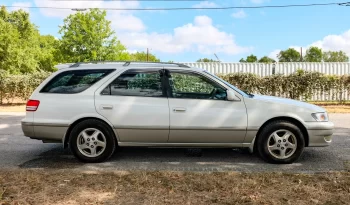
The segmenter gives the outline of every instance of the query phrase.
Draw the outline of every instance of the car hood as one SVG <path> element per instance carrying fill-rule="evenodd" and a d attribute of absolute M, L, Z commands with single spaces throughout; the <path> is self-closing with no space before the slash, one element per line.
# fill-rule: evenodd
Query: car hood
<path fill-rule="evenodd" d="M 311 104 L 304 102 L 299 101 L 286 98 L 276 97 L 272 96 L 258 95 L 254 95 L 253 99 L 255 100 L 268 102 L 282 104 L 286 105 L 299 107 L 307 109 L 311 111 L 318 112 L 325 112 L 325 109 L 321 107 Z"/>

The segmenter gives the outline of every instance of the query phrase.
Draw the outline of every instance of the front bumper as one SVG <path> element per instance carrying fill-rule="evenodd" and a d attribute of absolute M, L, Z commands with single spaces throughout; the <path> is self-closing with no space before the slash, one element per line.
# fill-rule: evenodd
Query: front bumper
<path fill-rule="evenodd" d="M 309 137 L 309 142 L 308 146 L 311 147 L 321 147 L 328 146 L 331 144 L 332 140 L 332 136 L 334 132 L 334 124 L 331 122 L 307 122 L 306 125 L 307 130 Z"/>

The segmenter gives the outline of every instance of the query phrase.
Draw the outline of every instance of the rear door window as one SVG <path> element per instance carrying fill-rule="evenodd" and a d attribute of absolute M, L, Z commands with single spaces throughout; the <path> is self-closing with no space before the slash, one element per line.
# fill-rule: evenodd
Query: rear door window
<path fill-rule="evenodd" d="M 162 78 L 162 70 L 148 70 L 144 69 L 142 70 L 130 70 L 122 74 L 118 77 L 107 87 L 100 93 L 103 95 L 126 96 L 149 97 L 165 97 L 164 91 L 161 80 Z"/>
<path fill-rule="evenodd" d="M 78 70 L 66 71 L 61 73 L 57 75 L 46 84 L 40 92 L 43 93 L 53 93 L 72 94 L 81 92 L 85 90 L 106 76 L 116 69 L 90 69 L 88 70 Z"/>

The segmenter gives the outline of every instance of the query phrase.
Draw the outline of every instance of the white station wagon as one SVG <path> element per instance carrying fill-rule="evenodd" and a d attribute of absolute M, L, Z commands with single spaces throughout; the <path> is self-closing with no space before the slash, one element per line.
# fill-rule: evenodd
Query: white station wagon
<path fill-rule="evenodd" d="M 196 147 L 247 148 L 258 153 L 265 160 L 272 163 L 292 163 L 300 157 L 305 147 L 319 147 L 328 146 L 331 142 L 334 124 L 328 121 L 328 115 L 323 108 L 310 104 L 294 100 L 275 97 L 248 94 L 205 70 L 174 63 L 109 62 L 95 63 L 78 63 L 54 73 L 41 84 L 33 93 L 27 103 L 26 116 L 22 121 L 22 128 L 25 136 L 45 142 L 62 142 L 64 147 L 69 146 L 73 154 L 80 160 L 84 162 L 101 162 L 109 158 L 118 146 L 173 147 Z"/>

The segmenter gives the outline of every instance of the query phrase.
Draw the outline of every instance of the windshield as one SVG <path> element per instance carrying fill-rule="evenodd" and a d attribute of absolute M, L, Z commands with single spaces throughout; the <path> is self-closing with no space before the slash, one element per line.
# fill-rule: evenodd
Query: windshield
<path fill-rule="evenodd" d="M 250 97 L 250 94 L 243 91 L 239 89 L 233 85 L 229 83 L 215 75 L 206 70 L 203 71 L 208 74 L 218 80 L 231 88 L 236 91 L 243 96 L 248 97 Z"/>

